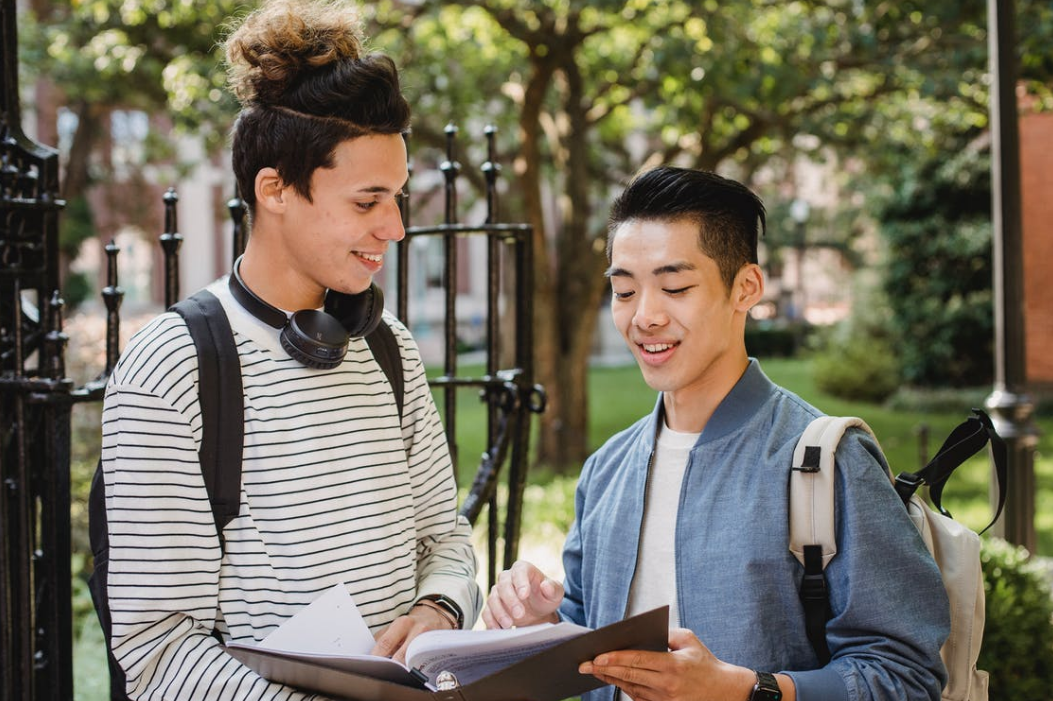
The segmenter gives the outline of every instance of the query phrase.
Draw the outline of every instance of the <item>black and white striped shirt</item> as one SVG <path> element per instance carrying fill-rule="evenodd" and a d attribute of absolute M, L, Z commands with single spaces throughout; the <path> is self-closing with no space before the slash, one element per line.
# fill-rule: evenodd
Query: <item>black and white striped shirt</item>
<path fill-rule="evenodd" d="M 184 321 L 175 313 L 163 313 L 132 338 L 110 378 L 103 411 L 103 462 L 110 548 L 108 593 L 113 622 L 112 649 L 127 673 L 130 696 L 142 699 L 301 699 L 309 696 L 264 680 L 226 654 L 211 633 L 216 626 L 226 639 L 257 641 L 333 585 L 345 581 L 367 624 L 375 631 L 407 611 L 420 594 L 443 593 L 459 603 L 470 626 L 481 606 L 468 524 L 456 514 L 456 490 L 446 441 L 415 343 L 406 328 L 390 314 L 384 315 L 400 345 L 405 377 L 404 415 L 400 426 L 390 386 L 363 339 L 352 340 L 344 363 L 332 370 L 313 370 L 300 365 L 281 349 L 276 331 L 248 314 L 231 298 L 224 279 L 208 287 L 222 302 L 232 325 L 243 374 L 245 431 L 240 515 L 224 529 L 225 549 L 221 551 L 197 456 L 201 434 L 196 353 Z"/>

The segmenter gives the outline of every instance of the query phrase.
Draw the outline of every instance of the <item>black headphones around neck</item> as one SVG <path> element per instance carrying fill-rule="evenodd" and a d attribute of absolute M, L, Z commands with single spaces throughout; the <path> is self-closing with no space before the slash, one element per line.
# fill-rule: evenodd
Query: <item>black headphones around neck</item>
<path fill-rule="evenodd" d="M 282 348 L 294 359 L 310 368 L 329 369 L 337 367 L 345 356 L 350 339 L 364 337 L 374 330 L 381 321 L 383 310 L 383 292 L 374 282 L 362 293 L 351 294 L 327 291 L 323 311 L 308 309 L 296 311 L 289 317 L 281 310 L 269 304 L 252 292 L 241 279 L 239 269 L 241 261 L 240 257 L 235 261 L 229 280 L 229 288 L 236 301 L 257 319 L 279 330 Z"/>

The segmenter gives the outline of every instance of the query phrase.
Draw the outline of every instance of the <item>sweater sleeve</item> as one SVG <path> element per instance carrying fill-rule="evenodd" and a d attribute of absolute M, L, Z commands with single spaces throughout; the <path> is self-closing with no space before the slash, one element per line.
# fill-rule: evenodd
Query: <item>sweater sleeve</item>
<path fill-rule="evenodd" d="M 204 699 L 283 699 L 295 701 L 317 697 L 266 681 L 228 655 L 213 635 L 218 605 L 221 550 L 198 460 L 200 426 L 197 405 L 195 352 L 184 326 L 165 315 L 145 340 L 130 344 L 108 387 L 103 410 L 103 464 L 109 545 L 108 597 L 112 620 L 111 650 L 125 672 L 129 697 L 154 701 Z"/>
<path fill-rule="evenodd" d="M 465 628 L 471 628 L 482 609 L 482 594 L 475 579 L 477 564 L 471 540 L 472 530 L 467 520 L 458 513 L 458 494 L 450 453 L 442 423 L 432 396 L 418 348 L 406 328 L 391 315 L 386 319 L 396 334 L 400 347 L 404 373 L 404 403 L 402 427 L 412 485 L 417 537 L 417 595 L 444 594 L 457 602 L 463 614 Z"/>

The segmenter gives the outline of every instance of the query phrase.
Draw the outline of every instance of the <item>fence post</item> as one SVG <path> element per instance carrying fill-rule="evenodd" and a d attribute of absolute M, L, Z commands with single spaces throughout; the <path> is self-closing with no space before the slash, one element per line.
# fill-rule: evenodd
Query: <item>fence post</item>
<path fill-rule="evenodd" d="M 58 153 L 31 140 L 22 131 L 18 89 L 16 9 L 14 0 L 2 0 L 0 7 L 0 215 L 0 701 L 67 701 L 72 698 L 72 601 L 70 564 L 69 425 L 71 404 L 70 383 L 63 377 L 65 344 L 59 295 L 58 214 L 64 203 L 58 198 Z"/>

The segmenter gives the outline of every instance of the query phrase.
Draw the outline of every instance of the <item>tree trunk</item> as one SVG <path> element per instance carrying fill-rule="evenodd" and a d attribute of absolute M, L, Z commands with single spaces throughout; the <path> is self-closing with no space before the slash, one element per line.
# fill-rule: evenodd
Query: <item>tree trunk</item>
<path fill-rule="evenodd" d="M 531 58 L 531 74 L 526 87 L 520 119 L 521 151 L 522 166 L 519 177 L 527 220 L 533 228 L 534 270 L 534 321 L 535 381 L 544 387 L 548 397 L 547 410 L 540 417 L 535 459 L 542 464 L 549 464 L 558 451 L 554 438 L 558 428 L 562 405 L 556 359 L 558 355 L 556 329 L 552 322 L 555 314 L 553 278 L 542 203 L 542 169 L 540 116 L 543 106 L 543 102 L 554 73 L 554 65 L 550 56 L 540 57 L 534 54 Z"/>
<path fill-rule="evenodd" d="M 103 122 L 101 112 L 83 100 L 75 109 L 78 120 L 77 127 L 72 141 L 65 171 L 65 176 L 61 188 L 62 196 L 66 201 L 70 201 L 84 194 L 89 184 L 89 173 L 91 156 L 102 134 Z"/>
<path fill-rule="evenodd" d="M 558 383 L 562 393 L 560 433 L 557 438 L 559 453 L 554 463 L 568 470 L 578 469 L 594 446 L 589 445 L 589 429 L 587 373 L 601 297 L 605 282 L 602 275 L 606 262 L 603 236 L 593 236 L 592 180 L 589 167 L 590 131 L 583 81 L 573 60 L 562 61 L 562 73 L 566 80 L 564 103 L 568 127 L 562 146 L 568 156 L 565 188 L 567 207 L 557 246 L 559 303 L 554 319 L 559 337 Z"/>
<path fill-rule="evenodd" d="M 101 111 L 89 103 L 83 101 L 75 107 L 78 121 L 72 141 L 65 171 L 65 176 L 60 186 L 60 190 L 67 205 L 84 196 L 90 185 L 91 156 L 104 135 L 104 124 Z M 59 252 L 59 281 L 60 289 L 65 289 L 76 253 L 68 251 L 64 241 L 60 241 Z M 89 216 L 94 219 L 89 210 Z"/>

